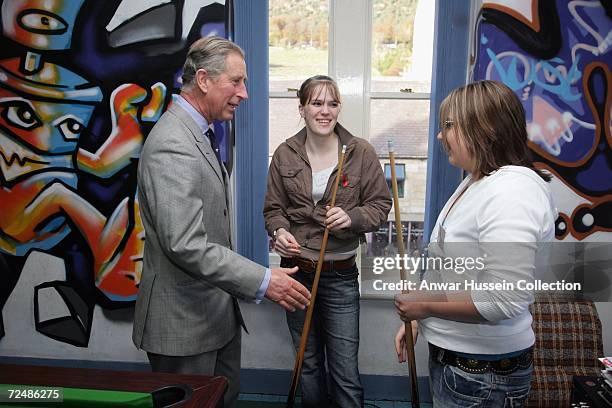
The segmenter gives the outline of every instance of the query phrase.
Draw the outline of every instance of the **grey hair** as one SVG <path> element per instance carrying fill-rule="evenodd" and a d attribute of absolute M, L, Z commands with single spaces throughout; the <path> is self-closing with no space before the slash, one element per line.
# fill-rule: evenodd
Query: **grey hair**
<path fill-rule="evenodd" d="M 239 46 L 224 38 L 216 36 L 211 36 L 198 39 L 189 48 L 183 68 L 182 80 L 183 88 L 188 89 L 193 86 L 197 70 L 202 69 L 206 70 L 211 78 L 216 78 L 226 70 L 226 59 L 229 54 L 234 53 L 238 54 L 244 59 L 245 57 L 244 52 Z"/>

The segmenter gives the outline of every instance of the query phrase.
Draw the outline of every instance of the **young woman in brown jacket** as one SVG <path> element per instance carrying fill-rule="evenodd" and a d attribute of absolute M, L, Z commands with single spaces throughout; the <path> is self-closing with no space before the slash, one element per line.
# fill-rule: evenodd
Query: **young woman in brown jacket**
<path fill-rule="evenodd" d="M 391 205 L 390 194 L 375 150 L 366 140 L 355 137 L 337 122 L 341 107 L 338 85 L 330 77 L 319 75 L 305 80 L 298 93 L 300 113 L 305 122 L 305 128 L 279 146 L 275 152 L 270 166 L 264 212 L 266 228 L 269 234 L 275 238 L 275 250 L 281 257 L 281 267 L 297 266 L 301 269 L 293 276 L 310 289 L 312 285 L 324 229 L 328 228 L 330 233 L 318 288 L 318 293 L 301 376 L 303 407 L 363 407 L 363 393 L 358 368 L 359 326 L 359 301 L 358 270 L 355 259 L 360 237 L 366 232 L 374 231 L 386 221 Z M 305 310 L 287 314 L 287 323 L 296 349 L 298 348 L 305 317 Z M 329 207 L 332 188 L 336 176 L 339 153 L 344 144 L 347 148 L 335 207 Z"/>

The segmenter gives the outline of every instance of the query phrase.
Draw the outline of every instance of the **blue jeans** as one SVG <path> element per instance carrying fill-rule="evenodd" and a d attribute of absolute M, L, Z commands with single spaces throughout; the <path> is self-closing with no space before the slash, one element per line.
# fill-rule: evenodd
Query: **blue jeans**
<path fill-rule="evenodd" d="M 355 266 L 347 270 L 334 270 L 321 273 L 312 321 L 305 353 L 300 380 L 302 392 L 302 407 L 309 408 L 339 407 L 348 408 L 363 406 L 363 390 L 359 376 L 358 363 L 359 333 L 359 292 L 357 278 L 359 269 Z M 287 312 L 287 322 L 296 351 L 299 347 L 306 311 Z M 299 270 L 293 277 L 311 290 L 315 273 L 307 273 Z M 327 358 L 328 375 L 326 372 L 325 364 Z"/>
<path fill-rule="evenodd" d="M 529 395 L 533 365 L 526 369 L 520 369 L 508 375 L 500 375 L 491 373 L 475 374 L 468 373 L 457 367 L 440 362 L 439 356 L 430 356 L 429 362 L 430 382 L 434 408 L 476 407 L 481 408 L 521 408 Z"/>

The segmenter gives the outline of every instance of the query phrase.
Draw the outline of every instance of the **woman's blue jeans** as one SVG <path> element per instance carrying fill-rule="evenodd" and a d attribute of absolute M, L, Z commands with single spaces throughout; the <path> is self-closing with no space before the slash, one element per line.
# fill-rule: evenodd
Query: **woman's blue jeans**
<path fill-rule="evenodd" d="M 359 332 L 359 306 L 358 270 L 355 266 L 347 270 L 333 270 L 321 273 L 309 335 L 300 380 L 302 392 L 302 407 L 314 408 L 335 407 L 350 408 L 363 406 L 363 390 L 360 379 L 358 367 Z M 295 312 L 287 312 L 287 323 L 297 352 L 299 347 L 306 311 L 299 310 Z M 300 270 L 293 277 L 311 290 L 315 273 L 307 273 Z M 328 372 L 326 373 L 326 359 Z"/>
<path fill-rule="evenodd" d="M 440 361 L 439 356 L 430 356 L 429 362 L 430 382 L 434 408 L 476 407 L 481 408 L 521 408 L 528 397 L 532 377 L 533 365 L 526 369 L 519 370 L 507 375 L 500 375 L 491 373 L 475 374 L 468 373 L 457 367 L 446 364 Z"/>

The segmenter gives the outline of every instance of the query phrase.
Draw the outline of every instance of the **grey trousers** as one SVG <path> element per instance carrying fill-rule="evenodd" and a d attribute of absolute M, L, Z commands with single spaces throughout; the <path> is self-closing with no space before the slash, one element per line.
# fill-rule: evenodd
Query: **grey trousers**
<path fill-rule="evenodd" d="M 196 355 L 188 356 L 168 356 L 151 353 L 147 353 L 149 361 L 153 371 L 181 374 L 191 374 L 215 376 L 223 376 L 227 378 L 229 382 L 229 386 L 224 398 L 224 407 L 229 408 L 233 408 L 237 406 L 237 401 L 240 385 L 239 379 L 241 359 L 241 327 L 232 340 L 220 349 Z"/>

